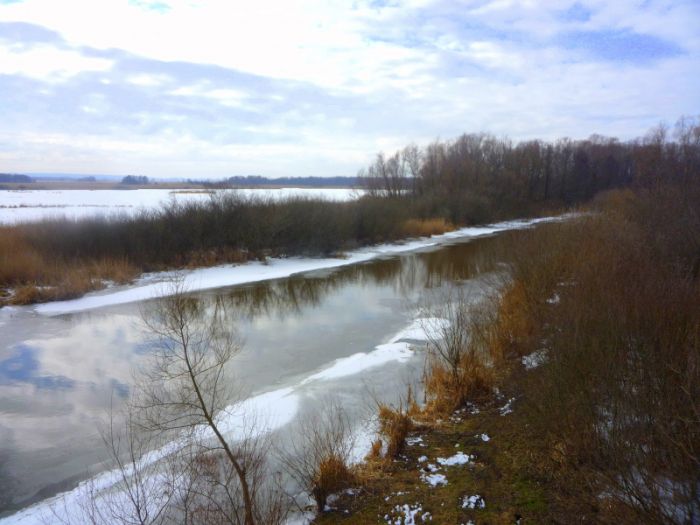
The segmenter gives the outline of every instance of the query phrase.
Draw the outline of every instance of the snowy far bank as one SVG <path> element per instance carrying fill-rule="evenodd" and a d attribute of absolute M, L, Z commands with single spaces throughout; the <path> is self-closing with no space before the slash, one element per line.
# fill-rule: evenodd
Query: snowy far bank
<path fill-rule="evenodd" d="M 135 284 L 91 293 L 77 299 L 44 303 L 33 307 L 36 312 L 45 315 L 57 315 L 84 311 L 102 307 L 146 300 L 165 295 L 168 291 L 168 283 L 176 276 L 182 277 L 184 289 L 191 291 L 197 291 L 283 278 L 296 274 L 318 270 L 329 269 L 365 262 L 379 257 L 408 252 L 451 242 L 460 239 L 470 239 L 503 231 L 527 228 L 540 223 L 563 220 L 571 215 L 564 216 L 502 222 L 478 227 L 468 227 L 432 237 L 412 240 L 402 243 L 377 245 L 348 252 L 345 258 L 272 258 L 263 263 L 253 262 L 237 265 L 225 265 L 178 272 L 160 272 L 143 275 Z"/>
<path fill-rule="evenodd" d="M 108 217 L 121 214 L 134 215 L 143 210 L 155 210 L 168 203 L 206 202 L 211 198 L 212 192 L 207 190 L 172 189 L 129 189 L 69 190 L 57 189 L 55 190 L 0 190 L 0 224 L 13 224 L 59 218 L 67 218 L 73 220 L 91 217 Z M 217 194 L 232 192 L 245 197 L 251 196 L 281 200 L 293 197 L 306 197 L 337 201 L 347 201 L 355 198 L 361 194 L 361 190 L 342 188 L 272 188 L 268 189 L 251 189 L 215 190 Z"/>

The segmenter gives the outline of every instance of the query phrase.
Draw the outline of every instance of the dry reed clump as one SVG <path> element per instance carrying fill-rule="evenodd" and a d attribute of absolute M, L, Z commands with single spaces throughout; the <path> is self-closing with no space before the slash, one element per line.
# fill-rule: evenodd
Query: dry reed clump
<path fill-rule="evenodd" d="M 94 281 L 100 280 L 111 281 L 117 284 L 124 284 L 128 283 L 138 276 L 140 270 L 124 258 L 114 259 L 103 258 L 103 259 L 86 263 L 86 272 L 88 277 Z"/>
<path fill-rule="evenodd" d="M 49 301 L 75 298 L 94 290 L 104 288 L 108 282 L 123 284 L 128 283 L 140 273 L 135 267 L 124 260 L 112 260 L 104 259 L 99 261 L 90 261 L 73 265 L 56 263 L 52 265 L 48 264 L 43 264 L 41 272 L 21 281 L 10 282 L 5 284 L 8 288 L 14 288 L 14 293 L 6 299 L 10 303 L 20 305 Z"/>
<path fill-rule="evenodd" d="M 391 407 L 385 404 L 379 404 L 378 409 L 378 417 L 380 432 L 387 440 L 387 446 L 386 457 L 390 458 L 394 458 L 403 452 L 405 445 L 405 440 L 413 426 L 413 422 L 409 413 L 409 409 L 400 404 L 398 408 Z M 381 442 L 378 447 L 381 451 Z"/>
<path fill-rule="evenodd" d="M 256 258 L 250 251 L 228 247 L 222 247 L 205 250 L 200 250 L 189 252 L 184 256 L 182 265 L 189 268 L 212 266 L 219 264 L 232 264 L 248 262 Z"/>
<path fill-rule="evenodd" d="M 0 227 L 0 286 L 9 286 L 43 280 L 47 274 L 51 272 L 49 266 L 42 256 L 27 243 L 17 229 L 10 227 Z"/>
<path fill-rule="evenodd" d="M 432 218 L 430 219 L 409 219 L 402 224 L 401 231 L 402 235 L 410 237 L 418 237 L 442 234 L 455 229 L 454 224 L 443 218 Z"/>
<path fill-rule="evenodd" d="M 326 501 L 329 495 L 350 487 L 357 483 L 357 478 L 343 458 L 337 455 L 331 455 L 324 458 L 319 462 L 317 472 L 313 482 L 312 496 L 317 503 L 319 510 L 323 510 Z"/>
<path fill-rule="evenodd" d="M 511 356 L 519 357 L 532 352 L 540 336 L 537 321 L 533 315 L 528 300 L 524 284 L 518 280 L 514 280 L 506 286 L 501 295 L 496 307 L 496 315 L 492 324 L 482 328 L 489 340 L 489 351 L 494 360 L 499 362 Z"/>
<path fill-rule="evenodd" d="M 383 443 L 382 439 L 377 439 L 372 442 L 370 450 L 364 459 L 367 461 L 379 460 L 382 455 Z"/>
<path fill-rule="evenodd" d="M 478 401 L 486 398 L 491 395 L 496 379 L 496 373 L 494 369 L 486 365 L 481 358 L 477 358 L 474 354 L 464 354 L 459 361 L 459 365 L 455 371 L 443 362 L 434 357 L 429 360 L 425 376 L 425 389 L 427 401 L 425 413 L 435 416 L 443 417 L 450 414 L 470 401 Z"/>

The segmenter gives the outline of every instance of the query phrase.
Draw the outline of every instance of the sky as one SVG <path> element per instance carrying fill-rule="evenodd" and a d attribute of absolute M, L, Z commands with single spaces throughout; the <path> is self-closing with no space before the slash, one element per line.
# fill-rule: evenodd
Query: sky
<path fill-rule="evenodd" d="M 661 121 L 672 125 L 680 115 L 700 115 L 700 1 L 694 0 L 179 0 L 0 0 L 0 172 L 30 173 L 141 174 L 153 177 L 213 178 L 254 174 L 272 177 L 354 175 L 380 151 L 390 153 L 410 143 L 422 145 L 472 132 L 485 132 L 517 140 L 589 137 L 593 133 L 625 139 L 636 138 Z"/>

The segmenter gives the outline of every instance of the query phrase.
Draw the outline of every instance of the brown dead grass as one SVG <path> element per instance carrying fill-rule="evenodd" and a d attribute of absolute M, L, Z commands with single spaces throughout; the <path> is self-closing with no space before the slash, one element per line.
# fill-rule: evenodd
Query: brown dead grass
<path fill-rule="evenodd" d="M 319 463 L 317 475 L 313 482 L 313 494 L 314 498 L 319 504 L 319 510 L 324 510 L 320 503 L 325 501 L 329 495 L 350 487 L 357 483 L 357 478 L 353 472 L 342 458 L 336 455 L 332 455 L 322 459 Z"/>
<path fill-rule="evenodd" d="M 27 242 L 22 236 L 21 229 L 9 227 L 0 227 L 0 289 L 5 289 L 4 298 L 0 298 L 0 305 L 7 303 L 22 305 L 53 300 L 66 299 L 78 297 L 90 291 L 103 288 L 106 281 L 123 284 L 131 281 L 141 271 L 125 260 L 108 260 L 66 261 L 45 256 Z"/>
<path fill-rule="evenodd" d="M 410 219 L 404 222 L 401 228 L 401 231 L 404 236 L 411 237 L 418 237 L 435 235 L 444 233 L 455 229 L 454 225 L 443 218 L 433 218 L 431 219 Z"/>
<path fill-rule="evenodd" d="M 223 248 L 191 252 L 187 253 L 183 258 L 182 265 L 189 268 L 209 266 L 220 264 L 231 264 L 247 262 L 256 258 L 255 256 L 248 251 L 226 247 L 221 247 Z"/>
<path fill-rule="evenodd" d="M 497 309 L 496 319 L 492 327 L 489 326 L 490 352 L 494 360 L 502 360 L 510 356 L 520 357 L 533 351 L 533 347 L 538 339 L 537 321 L 532 314 L 531 307 L 525 287 L 521 281 L 515 280 L 505 287 L 502 293 Z"/>
<path fill-rule="evenodd" d="M 496 380 L 496 372 L 492 367 L 486 366 L 482 358 L 477 357 L 473 354 L 465 354 L 461 359 L 456 372 L 439 360 L 435 359 L 429 361 L 425 376 L 425 387 L 427 402 L 424 413 L 433 417 L 443 417 L 450 414 L 455 410 L 463 406 L 467 401 L 477 401 L 490 395 Z"/>
<path fill-rule="evenodd" d="M 47 263 L 40 254 L 29 246 L 16 229 L 5 227 L 0 227 L 0 286 L 17 283 L 37 281 L 42 279 L 47 272 Z"/>
<path fill-rule="evenodd" d="M 405 440 L 411 430 L 413 425 L 408 410 L 401 405 L 397 408 L 389 406 L 385 404 L 379 404 L 378 417 L 381 434 L 387 439 L 387 449 L 386 456 L 393 459 L 403 452 L 405 445 Z"/>

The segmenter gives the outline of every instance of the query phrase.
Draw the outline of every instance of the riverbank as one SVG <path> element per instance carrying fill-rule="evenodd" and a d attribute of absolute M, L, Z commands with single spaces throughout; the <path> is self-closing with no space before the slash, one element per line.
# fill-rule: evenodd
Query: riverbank
<path fill-rule="evenodd" d="M 505 259 L 511 276 L 489 306 L 476 311 L 475 321 L 464 325 L 470 337 L 451 339 L 468 342 L 451 354 L 437 341 L 425 372 L 426 400 L 422 407 L 405 404 L 394 407 L 395 416 L 406 422 L 398 454 L 370 457 L 357 476 L 365 482 L 332 502 L 330 510 L 317 518 L 315 523 L 484 523 L 594 522 L 599 523 L 694 523 L 700 513 L 697 489 L 700 393 L 700 294 L 698 253 L 687 245 L 697 240 L 698 188 L 665 186 L 649 192 L 616 191 L 598 200 L 600 214 L 532 230 L 511 246 Z"/>

